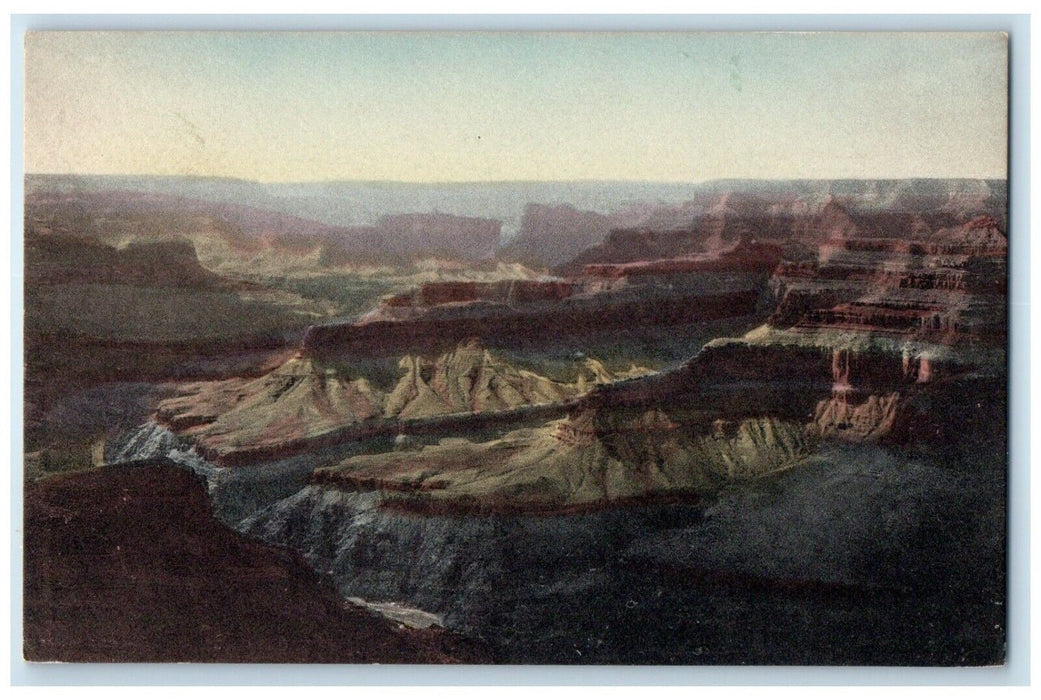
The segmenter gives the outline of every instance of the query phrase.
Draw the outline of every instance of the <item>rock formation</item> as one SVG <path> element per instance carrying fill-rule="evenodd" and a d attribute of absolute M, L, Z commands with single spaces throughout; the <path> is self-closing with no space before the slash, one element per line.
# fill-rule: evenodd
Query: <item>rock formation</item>
<path fill-rule="evenodd" d="M 599 244 L 613 227 L 617 225 L 612 217 L 594 212 L 577 210 L 573 206 L 565 204 L 554 206 L 538 204 L 528 204 L 524 209 L 518 233 L 501 252 L 506 259 L 516 259 L 526 263 L 554 267 L 567 261 L 585 249 Z"/>
<path fill-rule="evenodd" d="M 591 357 L 576 363 L 577 378 L 573 383 L 554 381 L 530 371 L 516 369 L 496 357 L 477 341 L 469 341 L 436 357 L 409 354 L 398 361 L 399 378 L 390 390 L 380 389 L 363 376 L 348 376 L 344 369 L 303 356 L 294 357 L 270 373 L 258 378 L 183 384 L 178 395 L 159 404 L 157 419 L 192 439 L 203 453 L 222 463 L 238 463 L 236 455 L 286 456 L 325 444 L 368 436 L 397 434 L 412 422 L 458 414 L 489 414 L 572 400 L 599 383 L 643 374 L 637 367 L 615 375 Z"/>
<path fill-rule="evenodd" d="M 376 435 L 403 437 L 392 452 L 380 446 L 315 473 L 321 485 L 383 492 L 389 506 L 426 512 L 550 512 L 592 508 L 641 499 L 692 498 L 716 492 L 726 485 L 792 467 L 826 443 L 928 444 L 946 431 L 933 408 L 952 387 L 966 382 L 1001 383 L 1004 372 L 1007 243 L 999 219 L 985 210 L 969 212 L 947 198 L 913 194 L 907 210 L 889 210 L 865 197 L 850 205 L 831 193 L 809 202 L 799 196 L 726 194 L 707 202 L 690 227 L 681 230 L 616 232 L 588 254 L 580 275 L 551 281 L 435 282 L 392 296 L 359 320 L 316 325 L 308 330 L 298 359 L 262 380 L 189 390 L 187 396 L 165 403 L 158 416 L 228 465 Z M 642 376 L 612 373 L 590 359 L 575 380 L 561 381 L 511 366 L 486 348 L 547 348 L 562 335 L 574 339 L 746 315 L 773 304 L 764 324 L 743 337 L 713 340 L 685 364 Z M 383 389 L 338 368 L 402 350 L 396 383 Z"/>

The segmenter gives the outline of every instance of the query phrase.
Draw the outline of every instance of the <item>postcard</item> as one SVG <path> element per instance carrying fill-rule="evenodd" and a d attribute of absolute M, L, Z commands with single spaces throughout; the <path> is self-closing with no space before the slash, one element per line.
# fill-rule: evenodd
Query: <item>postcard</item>
<path fill-rule="evenodd" d="M 450 664 L 992 666 L 1006 662 L 1008 421 L 1008 35 L 994 32 L 292 32 L 30 31 L 25 38 L 24 656 L 28 661 Z"/>

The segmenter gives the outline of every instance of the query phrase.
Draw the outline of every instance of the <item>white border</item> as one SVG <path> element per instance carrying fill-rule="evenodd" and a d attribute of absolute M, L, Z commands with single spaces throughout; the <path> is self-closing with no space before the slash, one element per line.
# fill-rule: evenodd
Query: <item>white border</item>
<path fill-rule="evenodd" d="M 4 306 L 10 330 L 0 341 L 0 351 L 11 370 L 11 399 L 0 416 L 11 451 L 12 540 L 4 542 L 3 561 L 12 563 L 11 577 L 0 577 L 10 588 L 10 657 L 3 663 L 14 685 L 380 685 L 654 685 L 905 685 L 1017 685 L 1029 683 L 1029 454 L 1038 454 L 1039 430 L 1029 438 L 1029 313 L 1038 313 L 1028 289 L 1029 269 L 1029 184 L 1029 18 L 1025 16 L 966 15 L 508 15 L 380 15 L 109 15 L 13 15 L 10 35 L 11 101 L 10 240 L 10 304 Z M 22 35 L 28 29 L 383 29 L 776 30 L 947 30 L 997 30 L 1011 32 L 1010 246 L 1011 384 L 1010 573 L 1009 664 L 1003 668 L 971 669 L 856 668 L 592 667 L 424 667 L 168 665 L 27 664 L 21 660 L 21 557 L 21 417 L 22 403 L 21 328 L 22 212 L 21 105 Z M 572 11 L 575 3 L 534 1 L 516 9 Z M 212 11 L 216 3 L 185 0 L 178 9 Z M 36 3 L 26 9 L 72 10 L 75 3 Z M 901 10 L 905 3 L 883 2 L 859 8 Z M 103 10 L 126 11 L 136 5 L 112 2 L 100 4 Z M 381 12 L 396 11 L 403 3 L 392 0 L 380 4 Z M 745 10 L 751 3 L 736 1 L 725 5 L 729 12 Z M 341 9 L 340 3 L 306 3 L 324 9 Z M 453 10 L 467 12 L 481 8 L 457 2 Z M 639 9 L 658 10 L 664 4 L 649 0 Z M 969 9 L 964 2 L 946 3 L 946 10 Z M 673 11 L 680 3 L 665 3 Z"/>

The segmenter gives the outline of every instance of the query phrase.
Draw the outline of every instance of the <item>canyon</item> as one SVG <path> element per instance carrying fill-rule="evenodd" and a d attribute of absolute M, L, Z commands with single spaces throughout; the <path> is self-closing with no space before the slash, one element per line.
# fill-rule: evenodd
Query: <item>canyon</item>
<path fill-rule="evenodd" d="M 810 181 L 783 183 L 713 182 L 685 201 L 592 215 L 557 205 L 528 206 L 515 242 L 488 248 L 496 226 L 474 220 L 451 257 L 481 260 L 490 254 L 548 267 L 540 275 L 425 280 L 388 291 L 362 313 L 328 317 L 297 297 L 278 301 L 296 314 L 287 332 L 246 370 L 228 361 L 208 376 L 177 376 L 167 367 L 144 379 L 164 381 L 143 409 L 103 435 L 100 461 L 111 465 L 174 464 L 202 476 L 215 517 L 235 531 L 297 553 L 345 599 L 357 598 L 387 615 L 408 614 L 479 642 L 494 661 L 508 663 L 641 663 L 988 664 L 1004 658 L 1004 621 L 1008 246 L 1003 181 Z M 89 249 L 100 262 L 89 274 L 70 266 L 50 232 L 32 263 L 40 288 L 94 283 L 118 270 L 124 286 L 183 287 L 259 299 L 262 282 L 221 276 L 203 268 L 183 243 Z M 415 222 L 459 225 L 459 220 L 433 215 L 382 220 L 404 247 L 430 249 L 441 245 Z M 156 274 L 146 250 L 179 262 Z M 266 350 L 244 339 L 239 352 Z M 575 241 L 553 241 L 570 227 Z"/>

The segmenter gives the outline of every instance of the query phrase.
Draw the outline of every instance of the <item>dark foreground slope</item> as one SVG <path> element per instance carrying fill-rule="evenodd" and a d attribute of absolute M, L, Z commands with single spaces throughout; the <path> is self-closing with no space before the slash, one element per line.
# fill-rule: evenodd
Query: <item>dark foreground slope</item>
<path fill-rule="evenodd" d="M 438 629 L 408 630 L 341 601 L 332 587 L 318 577 L 299 556 L 234 533 L 214 519 L 201 483 L 187 471 L 161 464 L 136 467 L 114 467 L 27 484 L 25 496 L 25 561 L 24 656 L 30 660 L 81 662 L 216 662 L 415 663 L 488 662 L 484 652 L 462 638 Z"/>

